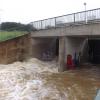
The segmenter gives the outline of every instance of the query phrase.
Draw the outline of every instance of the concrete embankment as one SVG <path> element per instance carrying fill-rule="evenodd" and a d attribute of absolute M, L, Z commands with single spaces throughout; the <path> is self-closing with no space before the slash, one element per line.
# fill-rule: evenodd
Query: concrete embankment
<path fill-rule="evenodd" d="M 25 59 L 30 56 L 31 50 L 30 52 L 31 44 L 30 34 L 27 34 L 16 38 L 11 39 L 6 41 L 0 42 L 0 61 L 1 65 L 3 62 L 3 64 L 15 62 L 13 61 L 21 61 Z"/>

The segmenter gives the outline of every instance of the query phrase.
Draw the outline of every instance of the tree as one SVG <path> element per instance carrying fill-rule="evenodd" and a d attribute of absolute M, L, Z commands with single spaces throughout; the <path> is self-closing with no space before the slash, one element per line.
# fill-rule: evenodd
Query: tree
<path fill-rule="evenodd" d="M 33 29 L 33 26 L 29 24 L 24 24 L 13 22 L 5 22 L 1 24 L 1 30 L 8 31 L 29 31 L 27 32 L 32 31 L 36 30 L 35 29 L 34 27 Z"/>

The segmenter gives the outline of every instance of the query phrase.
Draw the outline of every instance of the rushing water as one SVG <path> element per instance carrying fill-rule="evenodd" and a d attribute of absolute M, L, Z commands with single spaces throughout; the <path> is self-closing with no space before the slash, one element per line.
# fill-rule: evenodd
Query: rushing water
<path fill-rule="evenodd" d="M 57 70 L 58 65 L 54 62 L 56 61 L 46 63 L 38 60 L 34 58 L 24 62 L 16 62 L 12 64 L 6 65 L 0 65 L 0 100 L 93 100 L 96 94 L 97 89 L 100 88 L 100 66 L 96 67 L 97 66 L 92 66 L 94 67 L 84 65 L 83 67 L 76 70 L 63 72 L 64 73 L 58 73 Z"/>

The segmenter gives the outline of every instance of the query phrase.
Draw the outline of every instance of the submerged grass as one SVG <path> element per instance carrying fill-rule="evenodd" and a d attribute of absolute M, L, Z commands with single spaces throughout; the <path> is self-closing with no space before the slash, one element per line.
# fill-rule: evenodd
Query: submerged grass
<path fill-rule="evenodd" d="M 10 32 L 6 31 L 0 31 L 0 42 L 3 41 L 4 41 L 18 37 L 24 35 L 28 33 L 24 31 L 8 31 Z"/>

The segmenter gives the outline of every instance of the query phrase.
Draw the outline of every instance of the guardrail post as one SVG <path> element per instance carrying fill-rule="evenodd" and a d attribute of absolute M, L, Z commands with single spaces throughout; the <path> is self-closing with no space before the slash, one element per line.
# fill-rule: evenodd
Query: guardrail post
<path fill-rule="evenodd" d="M 56 16 L 55 18 L 55 29 L 56 27 Z"/>
<path fill-rule="evenodd" d="M 74 14 L 74 24 L 75 22 L 75 12 Z"/>
<path fill-rule="evenodd" d="M 42 28 L 42 19 L 41 21 L 41 30 Z"/>

